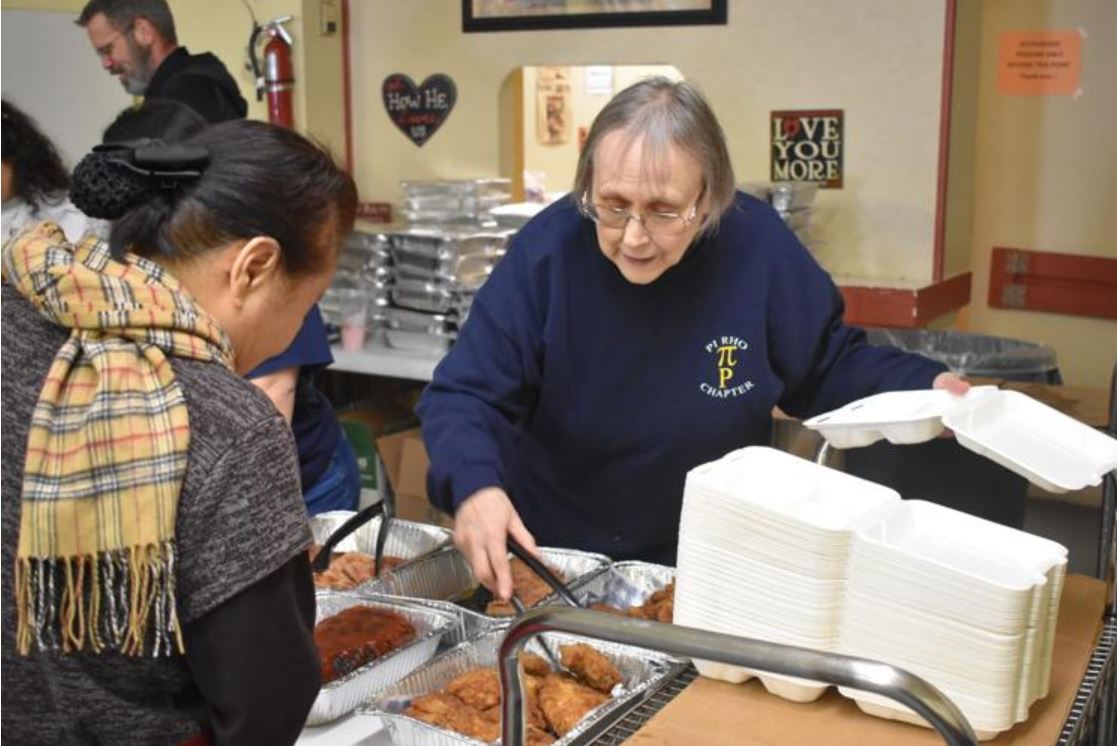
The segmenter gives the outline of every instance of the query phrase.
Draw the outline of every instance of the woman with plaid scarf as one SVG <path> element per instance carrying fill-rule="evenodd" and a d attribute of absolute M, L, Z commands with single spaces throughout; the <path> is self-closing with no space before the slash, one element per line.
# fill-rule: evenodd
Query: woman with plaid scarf
<path fill-rule="evenodd" d="M 356 198 L 353 182 L 321 149 L 291 131 L 248 120 L 213 126 L 179 145 L 148 141 L 98 148 L 75 169 L 71 198 L 88 215 L 115 220 L 108 243 L 90 237 L 71 245 L 55 224 L 42 224 L 5 245 L 3 255 L 2 602 L 3 732 L 17 743 L 291 743 L 297 737 L 320 683 L 312 634 L 315 606 L 306 549 L 310 540 L 291 430 L 261 391 L 240 376 L 288 345 L 309 308 L 330 283 L 342 239 L 352 227 Z"/>

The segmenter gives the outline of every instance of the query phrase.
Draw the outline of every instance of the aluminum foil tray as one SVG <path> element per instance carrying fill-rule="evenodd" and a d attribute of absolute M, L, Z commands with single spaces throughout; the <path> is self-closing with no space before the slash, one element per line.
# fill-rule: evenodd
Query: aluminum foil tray
<path fill-rule="evenodd" d="M 409 562 L 446 546 L 452 542 L 452 531 L 443 527 L 393 518 L 385 544 L 384 553 L 389 556 L 397 557 Z M 340 542 L 334 550 L 341 552 L 359 552 L 374 556 L 377 536 L 382 520 L 381 516 L 376 516 Z M 332 532 L 354 515 L 356 511 L 329 511 L 310 518 L 310 528 L 316 543 L 323 545 Z"/>
<path fill-rule="evenodd" d="M 389 328 L 400 331 L 451 337 L 454 330 L 454 321 L 449 317 L 442 314 L 431 314 L 413 310 L 391 307 L 384 310 L 388 320 Z"/>
<path fill-rule="evenodd" d="M 448 746 L 475 745 L 481 742 L 463 735 L 419 721 L 402 714 L 414 698 L 441 689 L 455 677 L 471 669 L 484 666 L 495 668 L 503 632 L 498 630 L 456 647 L 426 664 L 388 688 L 377 693 L 358 709 L 359 715 L 380 717 L 393 744 L 412 746 Z M 565 634 L 547 633 L 530 641 L 526 649 L 540 654 L 544 643 L 557 656 L 560 645 L 578 642 L 586 642 L 606 655 L 623 676 L 623 682 L 615 689 L 613 698 L 592 712 L 555 744 L 563 746 L 591 740 L 592 736 L 632 707 L 636 702 L 649 696 L 681 670 L 683 664 L 653 651 Z"/>
<path fill-rule="evenodd" d="M 607 571 L 598 575 L 578 589 L 576 595 L 580 601 L 587 605 L 602 602 L 624 611 L 631 607 L 642 605 L 654 593 L 662 589 L 675 579 L 677 569 L 673 567 L 638 561 L 614 562 Z"/>
<path fill-rule="evenodd" d="M 416 629 L 416 640 L 322 686 L 305 723 L 311 726 L 326 723 L 348 714 L 373 693 L 396 682 L 433 657 L 443 634 L 456 623 L 454 617 L 438 610 L 408 604 L 397 599 L 383 598 L 354 589 L 354 591 L 321 591 L 316 594 L 317 608 L 316 623 L 353 606 L 366 605 L 397 612 L 407 618 Z"/>
<path fill-rule="evenodd" d="M 370 591 L 390 596 L 403 597 L 442 610 L 456 610 L 460 615 L 459 633 L 452 633 L 446 640 L 457 642 L 467 640 L 494 629 L 506 627 L 513 618 L 509 616 L 491 616 L 457 606 L 451 602 L 474 590 L 479 585 L 464 556 L 453 546 L 401 567 L 371 582 L 367 587 Z M 608 569 L 610 562 L 607 556 L 575 550 L 552 548 L 540 548 L 543 559 L 562 574 L 574 592 Z M 548 605 L 562 603 L 556 594 L 550 594 L 537 605 Z"/>
<path fill-rule="evenodd" d="M 480 198 L 509 197 L 511 193 L 511 180 L 507 178 L 480 178 L 474 179 L 449 180 L 445 179 L 417 180 L 402 180 L 400 184 L 401 190 L 409 197 L 414 197 L 426 195 L 472 195 Z"/>
<path fill-rule="evenodd" d="M 447 351 L 457 335 L 447 335 L 405 331 L 389 328 L 385 332 L 386 343 L 391 348 L 420 353 L 443 354 Z"/>
<path fill-rule="evenodd" d="M 391 298 L 394 304 L 403 308 L 429 313 L 444 314 L 454 310 L 457 302 L 456 294 L 444 284 L 421 280 L 400 277 L 395 279 L 390 291 Z"/>

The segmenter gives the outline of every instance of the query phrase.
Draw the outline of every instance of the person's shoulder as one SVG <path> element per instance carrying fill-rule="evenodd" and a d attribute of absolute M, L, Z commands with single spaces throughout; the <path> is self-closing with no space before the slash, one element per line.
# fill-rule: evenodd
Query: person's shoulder
<path fill-rule="evenodd" d="M 571 195 L 564 195 L 547 206 L 524 225 L 515 236 L 514 243 L 528 246 L 531 251 L 539 253 L 559 250 L 566 242 L 580 234 L 584 228 L 584 217 L 579 210 Z"/>
<path fill-rule="evenodd" d="M 783 238 L 790 232 L 776 210 L 767 202 L 744 192 L 738 190 L 733 202 L 720 219 L 720 227 L 728 231 L 745 233 L 753 235 L 766 235 L 775 233 L 777 238 Z"/>
<path fill-rule="evenodd" d="M 757 261 L 781 265 L 807 252 L 799 239 L 770 204 L 746 193 L 738 192 L 732 204 L 720 219 L 716 234 L 717 240 L 724 246 L 730 247 L 728 253 L 736 257 L 744 254 L 753 264 Z"/>
<path fill-rule="evenodd" d="M 215 463 L 224 454 L 247 439 L 269 422 L 281 417 L 267 396 L 256 386 L 220 364 L 176 357 L 172 359 L 172 367 L 186 401 L 190 420 L 192 453 L 199 466 Z"/>
<path fill-rule="evenodd" d="M 560 266 L 573 255 L 569 248 L 579 245 L 586 237 L 586 220 L 570 195 L 565 195 L 549 205 L 525 224 L 510 241 L 508 255 L 503 261 L 517 266 L 522 271 L 533 273 Z"/>

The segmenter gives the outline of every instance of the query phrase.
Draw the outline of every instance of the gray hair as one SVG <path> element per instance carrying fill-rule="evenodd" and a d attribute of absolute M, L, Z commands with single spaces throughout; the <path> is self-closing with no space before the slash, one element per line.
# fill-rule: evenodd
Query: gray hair
<path fill-rule="evenodd" d="M 653 159 L 670 145 L 675 145 L 693 157 L 700 164 L 703 174 L 703 195 L 709 198 L 710 212 L 705 232 L 710 233 L 716 230 L 720 217 L 734 204 L 736 188 L 735 180 L 723 130 L 707 101 L 695 86 L 685 81 L 673 81 L 661 75 L 640 81 L 624 89 L 609 101 L 593 121 L 578 162 L 572 195 L 579 204 L 588 196 L 593 182 L 595 150 L 601 140 L 614 131 L 625 130 L 633 140 L 644 138 L 645 150 Z"/>
<path fill-rule="evenodd" d="M 116 30 L 126 29 L 135 22 L 137 18 L 143 18 L 150 22 L 162 37 L 173 46 L 178 44 L 173 16 L 166 0 L 88 0 L 75 23 L 84 29 L 93 17 L 102 13 Z"/>

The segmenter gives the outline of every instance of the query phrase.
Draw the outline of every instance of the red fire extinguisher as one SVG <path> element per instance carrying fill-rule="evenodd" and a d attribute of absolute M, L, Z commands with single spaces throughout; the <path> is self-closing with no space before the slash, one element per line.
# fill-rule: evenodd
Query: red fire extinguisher
<path fill-rule="evenodd" d="M 293 19 L 288 15 L 274 19 L 263 26 L 254 23 L 249 45 L 250 58 L 256 79 L 257 100 L 262 100 L 266 93 L 268 104 L 268 119 L 271 123 L 290 128 L 294 128 L 293 90 L 295 81 L 291 56 L 292 38 L 283 25 Z M 261 37 L 268 39 L 263 49 L 263 65 L 258 58 L 258 43 Z"/>

